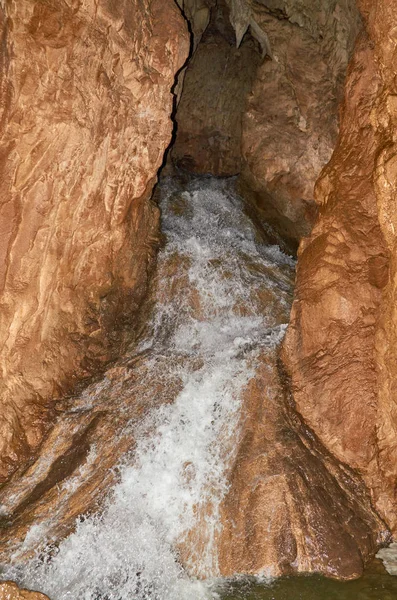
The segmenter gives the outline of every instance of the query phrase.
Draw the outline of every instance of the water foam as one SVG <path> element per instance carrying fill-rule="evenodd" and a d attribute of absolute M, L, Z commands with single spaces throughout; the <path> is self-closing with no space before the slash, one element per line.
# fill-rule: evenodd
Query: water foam
<path fill-rule="evenodd" d="M 208 179 L 194 182 L 183 194 L 169 182 L 162 192 L 163 229 L 168 241 L 159 255 L 157 279 L 157 305 L 150 331 L 140 343 L 137 352 L 147 354 L 144 371 L 139 372 L 148 402 L 167 388 L 167 378 L 179 381 L 174 403 L 162 402 L 148 414 L 134 434 L 137 439 L 136 448 L 120 467 L 121 479 L 111 492 L 102 513 L 78 520 L 75 532 L 62 542 L 55 553 L 42 552 L 21 570 L 10 565 L 4 575 L 18 578 L 25 586 L 45 592 L 54 600 L 132 600 L 183 600 L 213 598 L 217 594 L 191 574 L 212 578 L 219 576 L 215 541 L 220 529 L 219 510 L 227 489 L 227 467 L 232 461 L 236 447 L 242 392 L 255 371 L 255 360 L 260 348 L 278 344 L 285 330 L 276 314 L 280 304 L 288 307 L 290 300 L 290 280 L 293 262 L 276 247 L 267 246 L 260 241 L 250 219 L 243 212 L 241 200 L 233 193 L 230 183 Z M 265 306 L 260 291 L 264 287 L 275 292 Z M 184 553 L 184 569 L 178 561 L 178 551 Z M 174 265 L 173 276 L 169 277 L 170 263 Z M 30 536 L 38 536 L 33 527 Z"/>

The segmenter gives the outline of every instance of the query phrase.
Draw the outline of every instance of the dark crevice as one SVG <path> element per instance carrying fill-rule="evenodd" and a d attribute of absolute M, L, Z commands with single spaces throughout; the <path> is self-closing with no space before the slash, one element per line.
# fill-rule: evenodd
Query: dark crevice
<path fill-rule="evenodd" d="M 175 0 L 175 3 L 184 19 L 188 28 L 190 43 L 188 56 L 181 68 L 176 72 L 174 83 L 171 88 L 171 92 L 173 95 L 173 105 L 170 117 L 173 123 L 173 127 L 170 142 L 164 153 L 163 160 L 158 172 L 158 178 L 160 178 L 162 172 L 168 160 L 169 153 L 174 144 L 176 139 L 178 126 L 176 116 L 178 105 L 178 95 L 176 91 L 179 81 L 180 76 L 187 67 L 194 53 L 194 36 L 191 24 L 185 12 Z"/>

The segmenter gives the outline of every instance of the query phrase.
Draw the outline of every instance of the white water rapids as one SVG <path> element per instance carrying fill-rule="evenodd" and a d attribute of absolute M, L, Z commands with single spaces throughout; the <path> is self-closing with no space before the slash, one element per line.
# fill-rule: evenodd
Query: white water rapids
<path fill-rule="evenodd" d="M 161 207 L 166 244 L 159 254 L 156 281 L 157 303 L 151 328 L 134 351 L 146 356 L 142 380 L 148 402 L 155 398 L 155 406 L 146 416 L 135 436 L 138 444 L 121 467 L 121 480 L 109 494 L 102 513 L 79 520 L 74 533 L 61 542 L 56 555 L 39 554 L 20 570 L 10 565 L 2 576 L 17 578 L 24 586 L 44 592 L 53 600 L 189 600 L 215 597 L 211 585 L 193 577 L 192 572 L 204 578 L 215 578 L 219 575 L 217 559 L 216 541 L 220 528 L 220 507 L 227 490 L 227 470 L 236 452 L 242 394 L 248 382 L 255 374 L 255 360 L 262 348 L 279 344 L 285 329 L 278 315 L 289 310 L 293 261 L 274 246 L 266 245 L 243 208 L 241 199 L 234 193 L 232 182 L 203 178 L 191 182 L 182 193 L 171 181 L 163 185 Z M 172 400 L 157 401 L 168 377 L 179 382 Z M 183 554 L 184 569 L 178 561 L 178 551 Z M 40 531 L 42 538 L 45 546 L 45 531 Z"/>

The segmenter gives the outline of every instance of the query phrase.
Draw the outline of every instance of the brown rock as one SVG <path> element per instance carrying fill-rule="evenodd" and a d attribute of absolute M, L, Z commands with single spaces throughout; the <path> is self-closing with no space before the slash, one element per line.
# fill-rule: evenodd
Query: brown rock
<path fill-rule="evenodd" d="M 47 596 L 43 594 L 36 592 L 29 591 L 24 589 L 20 589 L 14 582 L 7 581 L 7 582 L 0 583 L 0 600 L 49 600 Z"/>
<path fill-rule="evenodd" d="M 303 572 L 314 572 L 343 579 L 357 578 L 384 538 L 385 527 L 371 507 L 370 499 L 362 482 L 351 470 L 340 464 L 326 451 L 307 427 L 297 416 L 293 406 L 286 401 L 278 373 L 276 352 L 269 352 L 262 355 L 259 368 L 247 389 L 243 406 L 239 448 L 230 479 L 230 490 L 223 505 L 222 514 L 223 529 L 220 540 L 220 572 L 227 577 L 235 573 L 262 574 L 274 576 Z"/>
<path fill-rule="evenodd" d="M 271 59 L 267 57 L 258 70 L 243 120 L 242 151 L 243 161 L 242 188 L 262 210 L 266 220 L 275 225 L 285 237 L 297 241 L 311 230 L 316 214 L 314 198 L 314 185 L 322 168 L 330 158 L 336 142 L 338 127 L 338 107 L 342 94 L 344 78 L 353 43 L 360 24 L 359 15 L 353 4 L 334 0 L 305 0 L 298 3 L 286 0 L 258 3 L 245 0 L 251 7 L 251 17 L 268 36 Z"/>
<path fill-rule="evenodd" d="M 229 21 L 228 10 L 224 1 L 218 1 L 217 6 L 212 8 L 210 24 L 203 35 L 195 53 L 186 70 L 181 98 L 176 115 L 177 127 L 177 135 L 171 154 L 173 162 L 178 166 L 195 173 L 209 173 L 222 176 L 239 174 L 241 167 L 241 150 L 242 118 L 258 65 L 262 62 L 257 47 L 252 38 L 247 38 L 239 48 L 235 48 L 235 35 Z"/>
<path fill-rule="evenodd" d="M 339 141 L 331 161 L 324 170 L 317 185 L 317 201 L 321 207 L 319 218 L 310 238 L 302 243 L 299 253 L 296 295 L 284 349 L 284 361 L 292 378 L 292 389 L 297 408 L 325 446 L 340 460 L 360 473 L 371 492 L 373 505 L 395 534 L 397 530 L 397 501 L 395 484 L 397 476 L 397 416 L 395 400 L 396 247 L 395 242 L 396 213 L 394 197 L 395 167 L 395 53 L 394 30 L 396 26 L 396 16 L 388 0 L 376 3 L 360 2 L 367 30 L 359 39 L 347 79 Z"/>
<path fill-rule="evenodd" d="M 23 472 L 18 471 L 0 488 L 0 561 L 20 565 L 33 556 L 38 549 L 42 550 L 44 542 L 49 545 L 54 544 L 74 530 L 78 517 L 101 510 L 104 499 L 113 485 L 117 483 L 119 471 L 117 467 L 126 453 L 134 451 L 136 428 L 140 428 L 147 413 L 160 405 L 173 402 L 183 385 L 175 367 L 189 361 L 193 362 L 192 368 L 201 368 L 200 357 L 171 356 L 173 370 L 170 369 L 170 357 L 164 350 L 157 355 L 153 350 L 138 352 L 134 343 L 100 378 L 72 397 L 64 399 L 55 407 L 58 413 L 56 422 L 44 440 L 34 460 Z M 139 313 L 136 325 L 143 339 L 149 338 L 156 324 L 155 314 L 152 310 L 156 303 L 168 303 L 182 298 L 192 316 L 201 319 L 201 307 L 198 292 L 188 281 L 189 258 L 184 254 L 171 254 L 151 279 L 145 301 Z M 175 195 L 173 210 L 180 215 L 187 209 L 182 196 Z M 40 524 L 43 528 L 38 537 L 28 534 Z"/>
<path fill-rule="evenodd" d="M 314 184 L 321 170 L 330 158 L 336 142 L 338 127 L 338 108 L 342 95 L 344 77 L 354 41 L 361 24 L 358 10 L 352 4 L 336 0 L 305 0 L 299 3 L 286 0 L 259 3 L 252 0 L 217 0 L 187 0 L 183 4 L 194 34 L 194 55 L 187 69 L 177 116 L 178 129 L 172 153 L 173 162 L 189 171 L 219 175 L 233 175 L 241 173 L 241 190 L 263 211 L 263 216 L 295 247 L 302 236 L 309 234 L 316 216 L 316 205 L 314 199 Z M 208 7 L 211 7 L 211 19 L 205 32 L 205 25 L 208 21 Z"/>
<path fill-rule="evenodd" d="M 244 392 L 240 426 L 231 440 L 227 437 L 223 450 L 230 459 L 228 466 L 229 491 L 221 506 L 222 532 L 215 533 L 213 562 L 208 567 L 208 531 L 205 520 L 215 511 L 210 502 L 198 505 L 193 527 L 178 542 L 178 555 L 187 572 L 202 577 L 240 573 L 281 575 L 296 572 L 320 572 L 329 576 L 347 579 L 360 575 L 364 565 L 386 537 L 386 527 L 373 510 L 368 493 L 359 476 L 329 453 L 310 428 L 299 418 L 282 385 L 277 365 L 278 349 L 269 349 L 252 359 L 251 369 L 255 374 Z M 105 376 L 59 407 L 60 415 L 56 424 L 45 440 L 35 461 L 21 476 L 15 475 L 0 489 L 0 560 L 18 566 L 43 548 L 43 537 L 48 545 L 55 544 L 75 527 L 77 516 L 101 509 L 104 496 L 119 475 L 116 466 L 127 451 L 133 452 L 137 426 L 139 431 L 147 411 L 174 400 L 183 385 L 180 376 L 186 364 L 192 371 L 203 367 L 201 355 L 167 352 L 167 346 L 154 346 L 138 353 L 134 346 L 106 372 Z M 203 310 L 199 294 L 188 277 L 189 259 L 182 251 L 168 255 L 150 286 L 150 292 L 142 314 L 142 334 L 147 336 L 156 322 L 149 308 L 157 302 L 166 306 L 173 300 L 193 319 L 203 319 Z M 249 303 L 235 305 L 236 313 L 244 317 L 261 310 L 274 326 L 285 323 L 288 317 L 294 270 L 288 265 L 258 264 L 243 252 L 241 257 L 249 271 L 259 276 Z M 179 215 L 188 209 L 184 196 L 176 193 L 170 202 L 171 210 Z M 187 481 L 194 476 L 194 464 L 187 462 L 182 467 Z M 259 228 L 256 239 L 266 239 Z M 228 271 L 220 269 L 219 273 L 228 278 Z M 174 327 L 174 319 L 170 318 L 169 327 Z"/>
<path fill-rule="evenodd" d="M 49 401 L 72 386 L 75 381 L 92 373 L 117 353 L 123 329 L 138 306 L 146 288 L 148 270 L 152 262 L 158 229 L 158 209 L 148 200 L 171 133 L 172 87 L 175 75 L 188 54 L 188 36 L 182 16 L 172 0 L 129 2 L 83 0 L 74 2 L 43 0 L 1 4 L 0 21 L 2 36 L 1 64 L 0 217 L 0 357 L 1 371 L 0 396 L 0 481 L 4 481 L 40 444 L 51 417 Z"/>

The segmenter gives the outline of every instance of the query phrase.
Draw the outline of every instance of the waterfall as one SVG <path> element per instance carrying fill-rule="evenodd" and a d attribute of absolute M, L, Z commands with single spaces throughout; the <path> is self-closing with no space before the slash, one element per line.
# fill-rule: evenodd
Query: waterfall
<path fill-rule="evenodd" d="M 233 191 L 233 181 L 202 178 L 190 182 L 183 191 L 173 180 L 163 182 L 161 193 L 162 224 L 166 242 L 159 254 L 153 292 L 156 301 L 152 319 L 131 354 L 146 357 L 136 365 L 136 376 L 150 408 L 133 434 L 137 444 L 120 465 L 120 480 L 109 493 L 102 510 L 98 514 L 80 517 L 73 533 L 50 552 L 45 552 L 45 531 L 40 531 L 42 546 L 23 568 L 11 564 L 6 567 L 3 576 L 16 578 L 27 587 L 45 592 L 53 600 L 184 600 L 212 598 L 216 596 L 209 582 L 218 577 L 217 540 L 221 527 L 220 508 L 228 488 L 228 472 L 238 445 L 242 394 L 255 372 L 256 361 L 261 350 L 274 347 L 281 341 L 285 328 L 279 316 L 287 314 L 291 299 L 291 280 L 294 264 L 278 247 L 266 244 L 244 209 L 242 199 Z"/>

